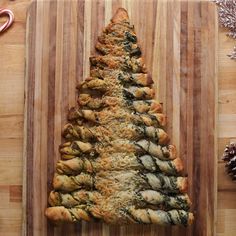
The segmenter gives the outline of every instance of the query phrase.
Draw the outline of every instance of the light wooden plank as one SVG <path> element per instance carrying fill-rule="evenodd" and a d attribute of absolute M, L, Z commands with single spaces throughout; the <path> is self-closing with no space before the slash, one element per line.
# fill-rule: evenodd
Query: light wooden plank
<path fill-rule="evenodd" d="M 0 119 L 0 139 L 13 138 L 11 139 L 19 138 L 23 138 L 23 115 L 7 115 L 5 116 L 1 116 Z"/>
<path fill-rule="evenodd" d="M 219 114 L 219 118 L 218 125 L 219 130 L 218 137 L 220 138 L 224 138 L 231 137 L 229 138 L 236 137 L 236 114 Z M 221 107 L 219 107 L 219 110 L 221 110 Z"/>
<path fill-rule="evenodd" d="M 0 44 L 0 50 L 3 56 L 0 57 L 1 69 L 1 79 L 7 80 L 11 80 L 18 79 L 18 80 L 23 82 L 24 76 L 23 78 L 24 72 L 24 60 L 25 46 L 21 44 L 17 45 L 7 44 Z"/>
<path fill-rule="evenodd" d="M 235 226 L 236 214 L 236 210 L 234 209 L 229 209 L 227 210 L 218 210 L 218 215 L 219 223 L 217 229 L 217 235 L 228 236 L 234 236 L 235 234 Z"/>
<path fill-rule="evenodd" d="M 232 181 L 231 177 L 227 175 L 225 168 L 225 163 L 222 162 L 218 164 L 218 191 L 236 191 L 236 183 Z"/>

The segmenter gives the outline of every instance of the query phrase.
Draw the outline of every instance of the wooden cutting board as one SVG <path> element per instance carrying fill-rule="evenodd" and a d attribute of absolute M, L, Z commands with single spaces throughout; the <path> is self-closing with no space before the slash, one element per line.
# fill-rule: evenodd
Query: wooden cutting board
<path fill-rule="evenodd" d="M 25 93 L 26 98 L 25 113 L 25 143 L 24 166 L 24 208 L 23 233 L 30 236 L 77 235 L 85 236 L 146 235 L 170 236 L 199 235 L 215 235 L 216 203 L 216 156 L 217 68 L 217 29 L 216 8 L 213 3 L 202 1 L 143 1 L 139 0 L 89 1 L 39 1 L 33 2 L 28 12 Z M 89 72 L 89 56 L 94 53 L 94 46 L 98 35 L 119 6 L 126 8 L 135 27 L 145 60 L 155 82 L 156 96 L 163 103 L 164 109 L 168 116 L 168 125 L 167 130 L 185 163 L 185 168 L 189 178 L 189 193 L 193 203 L 192 208 L 196 218 L 194 224 L 190 227 L 132 226 L 121 227 L 95 223 L 82 223 L 75 225 L 66 225 L 55 228 L 47 220 L 44 216 L 48 194 L 52 187 L 51 183 L 53 176 L 55 164 L 59 158 L 58 147 L 62 141 L 61 130 L 65 123 L 68 108 L 76 104 L 76 84 L 87 76 Z"/>

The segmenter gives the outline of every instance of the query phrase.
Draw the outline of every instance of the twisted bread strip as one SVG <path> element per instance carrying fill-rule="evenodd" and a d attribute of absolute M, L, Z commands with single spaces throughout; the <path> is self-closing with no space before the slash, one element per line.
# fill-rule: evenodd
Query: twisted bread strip
<path fill-rule="evenodd" d="M 70 123 L 69 123 L 64 126 L 62 134 L 65 138 L 70 140 L 73 139 L 77 139 L 84 141 L 88 141 L 96 138 L 96 127 L 88 127 L 76 125 L 74 125 Z"/>
<path fill-rule="evenodd" d="M 131 141 L 133 140 L 137 140 L 143 138 L 149 138 L 157 143 L 161 145 L 165 145 L 169 142 L 169 138 L 166 132 L 162 129 L 156 128 L 152 126 L 147 127 L 145 126 L 136 126 L 132 124 L 124 124 L 126 125 L 121 126 L 119 130 L 116 130 L 116 135 L 120 138 L 127 139 Z M 69 123 L 64 128 L 63 132 L 63 136 L 68 139 L 79 139 L 83 141 L 86 141 L 94 139 L 96 140 L 101 135 L 99 131 L 101 129 L 98 127 L 90 127 L 90 128 L 83 126 L 73 125 Z M 114 131 L 112 130 L 106 129 L 107 133 L 112 132 Z"/>
<path fill-rule="evenodd" d="M 76 207 L 68 209 L 62 206 L 59 206 L 55 207 L 50 207 L 46 209 L 45 214 L 49 219 L 57 223 L 64 222 L 74 222 L 83 220 L 87 221 L 91 221 L 91 218 L 87 212 L 87 211 L 78 207 Z"/>
<path fill-rule="evenodd" d="M 75 121 L 83 118 L 83 119 L 94 122 L 95 123 L 105 123 L 104 120 L 105 116 L 107 119 L 105 120 L 111 119 L 109 120 L 114 120 L 114 113 L 111 111 L 97 111 L 81 109 L 71 108 L 69 111 L 68 119 L 71 121 Z M 128 113 L 127 112 L 126 117 L 131 122 L 138 125 L 142 124 L 143 125 L 150 126 L 161 127 L 165 126 L 166 122 L 166 116 L 160 113 L 145 114 L 137 113 Z M 119 118 L 122 118 L 122 113 L 117 115 L 121 117 Z"/>
<path fill-rule="evenodd" d="M 134 56 L 137 57 L 141 56 L 141 51 L 137 44 L 135 44 L 123 41 L 118 45 L 115 46 L 110 44 L 103 44 L 99 42 L 97 42 L 96 46 L 97 52 L 98 50 L 101 54 L 105 55 L 109 54 L 115 56 L 122 56 L 126 55 L 132 57 Z"/>
<path fill-rule="evenodd" d="M 151 190 L 146 190 L 136 193 L 141 197 L 141 201 L 143 201 L 146 203 L 154 205 L 161 206 L 162 209 L 180 209 L 187 210 L 190 208 L 191 202 L 187 194 L 182 195 L 182 194 L 177 195 L 173 196 L 169 196 L 163 193 L 157 191 Z"/>
<path fill-rule="evenodd" d="M 112 57 L 109 55 L 107 56 L 96 56 L 90 57 L 90 62 L 92 70 L 94 67 L 102 69 L 106 68 L 107 69 L 118 69 L 126 71 L 130 71 L 133 73 L 147 73 L 147 71 L 146 67 L 142 58 L 137 58 L 139 59 L 122 56 L 124 57 Z"/>
<path fill-rule="evenodd" d="M 82 172 L 87 172 L 91 173 L 96 171 L 95 164 L 95 162 L 87 158 L 85 158 L 77 157 L 72 159 L 66 160 L 59 160 L 56 166 L 57 173 L 61 174 L 72 175 L 76 175 Z"/>
<path fill-rule="evenodd" d="M 154 89 L 147 87 L 140 87 L 130 86 L 129 88 L 125 89 L 123 89 L 123 96 L 127 99 L 142 100 L 146 100 L 153 99 L 155 95 L 155 93 Z"/>
<path fill-rule="evenodd" d="M 126 30 L 127 31 L 123 32 L 123 37 L 119 37 L 121 36 L 117 34 L 109 34 L 106 29 L 104 32 L 105 33 L 99 36 L 98 37 L 98 42 L 102 43 L 103 44 L 111 44 L 115 45 L 117 44 L 119 45 L 127 41 L 134 43 L 137 43 L 137 39 L 136 35 L 132 29 L 126 27 L 126 25 L 123 26 L 127 29 Z"/>
<path fill-rule="evenodd" d="M 132 102 L 133 106 L 136 111 L 141 113 L 148 112 L 150 114 L 160 113 L 162 112 L 162 108 L 161 104 L 154 100 L 147 100 L 141 101 L 141 100 L 139 101 L 134 101 Z"/>
<path fill-rule="evenodd" d="M 148 87 L 142 87 L 130 86 L 129 88 L 125 89 L 123 89 L 123 94 L 126 99 L 143 100 L 153 99 L 155 95 L 155 93 L 153 89 Z M 86 81 L 81 83 L 79 86 L 82 89 L 90 89 L 97 90 L 101 92 L 106 92 L 104 91 L 108 90 L 108 86 L 105 81 L 100 79 L 94 78 L 87 78 L 87 80 Z"/>
<path fill-rule="evenodd" d="M 79 95 L 78 101 L 81 106 L 86 106 L 91 109 L 97 109 L 108 106 L 113 106 L 122 103 L 119 98 L 107 96 L 105 96 L 101 98 L 93 98 L 91 95 L 83 93 Z M 162 105 L 154 100 L 143 100 L 145 101 L 140 100 L 134 101 L 136 100 L 131 101 L 130 99 L 129 104 L 129 106 L 139 113 L 142 113 L 147 112 L 151 114 L 155 113 L 159 113 L 162 112 Z M 74 118 L 72 117 L 74 116 L 71 117 L 69 112 L 69 120 Z M 73 111 L 76 108 L 72 108 Z"/>
<path fill-rule="evenodd" d="M 124 84 L 132 85 L 145 86 L 149 86 L 154 83 L 153 82 L 153 81 L 150 75 L 150 74 L 141 73 L 131 74 L 123 72 L 119 72 L 118 77 L 119 81 Z"/>
<path fill-rule="evenodd" d="M 150 141 L 146 140 L 143 139 L 137 142 L 130 142 L 126 140 L 121 139 L 110 143 L 109 146 L 106 146 L 98 144 L 94 146 L 92 144 L 88 143 L 81 142 L 79 141 L 67 142 L 61 145 L 59 150 L 62 155 L 63 160 L 64 159 L 71 159 L 75 157 L 76 156 L 81 156 L 81 154 L 88 154 L 92 157 L 96 156 L 97 153 L 101 153 L 104 152 L 104 149 L 111 149 L 111 153 L 121 152 L 120 151 L 120 150 L 124 150 L 124 152 L 130 152 L 134 153 L 134 152 L 140 155 L 145 154 L 149 154 L 162 160 L 172 160 L 176 158 L 177 156 L 176 147 L 173 145 L 163 146 L 157 145 Z M 109 152 L 109 150 L 105 151 Z"/>
<path fill-rule="evenodd" d="M 126 190 L 125 184 L 120 186 L 115 183 L 110 181 L 110 178 L 114 178 L 122 180 L 124 179 L 123 171 L 118 173 L 120 175 L 116 176 L 116 171 L 110 172 L 106 172 L 106 175 L 101 178 L 99 177 L 102 175 L 93 177 L 92 175 L 88 174 L 82 173 L 78 175 L 74 176 L 61 175 L 55 174 L 53 181 L 53 186 L 55 190 L 60 190 L 65 192 L 69 192 L 77 190 L 83 187 L 89 189 L 95 188 L 99 190 L 99 189 L 104 187 L 103 185 L 109 185 L 107 184 L 115 185 L 119 188 L 124 188 L 119 190 Z M 129 179 L 133 181 L 135 178 L 134 186 L 138 186 L 141 188 L 145 188 L 150 187 L 154 190 L 160 190 L 164 192 L 177 193 L 183 193 L 187 191 L 187 178 L 183 177 L 167 176 L 162 175 L 164 174 L 158 174 L 148 173 L 146 174 L 136 173 L 132 171 L 125 171 Z M 125 180 L 128 181 L 128 179 Z"/>
<path fill-rule="evenodd" d="M 181 210 L 169 210 L 171 211 L 154 210 L 146 208 L 147 209 L 135 209 L 135 207 L 129 207 L 125 212 L 124 216 L 129 224 L 134 222 L 139 223 L 149 224 L 168 225 L 183 225 L 187 226 L 192 224 L 194 218 L 192 213 Z M 51 207 L 47 208 L 45 213 L 47 217 L 55 222 L 65 221 L 68 222 L 77 222 L 83 220 L 87 221 L 91 221 L 93 219 L 89 216 L 88 212 L 92 213 L 93 217 L 99 217 L 101 216 L 96 214 L 96 208 L 87 209 L 85 210 L 78 207 L 75 207 L 68 209 L 62 206 L 57 206 L 55 207 Z M 103 219 L 107 222 L 106 218 Z M 118 223 L 120 222 L 115 222 Z"/>
<path fill-rule="evenodd" d="M 142 152 L 147 153 L 162 160 L 171 160 L 176 158 L 177 156 L 176 147 L 173 145 L 163 146 L 157 145 L 150 141 L 144 139 L 134 143 L 134 146 L 137 152 Z"/>
<path fill-rule="evenodd" d="M 79 189 L 84 188 L 88 189 L 92 189 L 94 185 L 94 179 L 91 175 L 83 173 L 80 174 L 75 176 L 71 176 L 55 174 L 53 180 L 53 186 L 55 190 L 59 190 L 67 192 L 70 192 Z"/>
<path fill-rule="evenodd" d="M 77 88 L 84 89 L 93 89 L 95 90 L 106 91 L 107 87 L 107 83 L 103 80 L 99 79 L 95 77 L 88 77 L 90 78 L 86 78 L 86 80 L 81 83 L 77 86 Z"/>
<path fill-rule="evenodd" d="M 151 172 L 155 172 L 160 171 L 167 174 L 172 175 L 176 175 L 180 173 L 183 169 L 183 164 L 181 159 L 179 158 L 169 161 L 163 161 L 155 157 L 149 155 L 139 156 L 132 155 L 134 156 L 126 156 L 122 157 L 122 155 L 118 153 L 119 154 L 106 157 L 98 158 L 92 161 L 91 158 L 85 158 L 77 157 L 72 159 L 66 160 L 59 160 L 56 166 L 56 169 L 59 174 L 76 175 L 82 172 L 87 172 L 91 173 L 103 170 L 117 170 L 126 169 L 147 170 Z M 119 155 L 119 158 L 115 157 Z"/>
<path fill-rule="evenodd" d="M 140 160 L 143 167 L 151 172 L 160 172 L 158 171 L 165 173 L 169 175 L 175 175 L 180 174 L 183 170 L 183 163 L 181 159 L 179 158 L 177 158 L 173 160 L 166 160 L 164 161 L 159 159 L 159 158 L 149 155 L 146 155 L 142 156 L 136 157 Z"/>
<path fill-rule="evenodd" d="M 90 73 L 91 76 L 94 77 L 102 79 L 102 80 L 108 78 L 112 76 L 115 80 L 123 85 L 127 85 L 128 86 L 132 85 L 145 86 L 150 86 L 153 82 L 151 77 L 150 74 L 144 73 L 131 73 L 119 70 L 115 70 L 105 69 L 102 70 L 98 68 L 93 68 Z"/>
<path fill-rule="evenodd" d="M 159 210 L 145 209 L 135 209 L 135 207 L 130 207 L 128 210 L 129 215 L 135 220 L 139 223 L 151 224 L 168 225 L 183 225 L 187 226 L 192 224 L 194 218 L 192 213 L 184 211 L 185 210 L 171 210 L 166 212 L 166 211 Z"/>
<path fill-rule="evenodd" d="M 188 210 L 191 204 L 190 200 L 187 194 L 181 195 L 169 196 L 163 193 L 157 191 L 151 190 L 145 190 L 136 193 L 134 192 L 130 192 L 135 200 L 136 204 L 143 206 L 147 206 L 149 204 L 159 207 L 166 210 L 173 209 L 181 209 Z M 67 208 L 75 207 L 75 206 L 83 204 L 88 204 L 92 203 L 97 204 L 102 200 L 102 195 L 95 191 L 90 191 L 81 190 L 68 193 L 64 193 L 60 192 L 52 191 L 49 196 L 49 202 L 51 206 L 64 206 Z"/>
<path fill-rule="evenodd" d="M 188 178 L 184 177 L 166 176 L 162 174 L 158 174 L 149 173 L 145 174 L 142 174 L 142 176 L 150 186 L 152 190 L 160 190 L 164 192 L 171 193 L 184 193 L 187 191 L 187 187 L 188 183 L 187 184 L 187 179 Z"/>
<path fill-rule="evenodd" d="M 92 144 L 85 142 L 78 141 L 74 141 L 72 142 L 67 142 L 60 145 L 59 150 L 62 155 L 62 158 L 65 159 L 70 159 L 75 157 L 76 156 L 80 156 L 84 154 L 88 154 L 92 157 L 96 155 L 96 152 Z"/>
<path fill-rule="evenodd" d="M 78 191 L 77 191 L 69 193 L 65 193 L 53 191 L 50 192 L 49 198 L 49 202 L 50 206 L 64 206 L 68 208 L 74 207 L 78 205 L 90 203 L 98 203 L 102 197 L 101 194 L 95 191 L 90 191 L 80 190 Z"/>

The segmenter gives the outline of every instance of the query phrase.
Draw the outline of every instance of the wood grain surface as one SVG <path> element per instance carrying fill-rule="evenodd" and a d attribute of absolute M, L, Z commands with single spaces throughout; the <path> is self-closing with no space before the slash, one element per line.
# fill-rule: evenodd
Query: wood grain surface
<path fill-rule="evenodd" d="M 235 44 L 235 40 L 231 39 L 226 36 L 227 31 L 221 28 L 219 36 L 219 48 L 218 52 L 219 62 L 219 75 L 218 80 L 219 94 L 218 105 L 219 103 L 218 116 L 218 125 L 219 129 L 218 136 L 218 201 L 217 232 L 217 236 L 234 236 L 236 231 L 236 203 L 235 199 L 236 195 L 236 183 L 232 181 L 230 177 L 226 175 L 225 170 L 225 164 L 221 161 L 221 157 L 224 150 L 226 144 L 230 143 L 232 141 L 236 142 L 236 105 L 235 101 L 236 95 L 236 84 L 235 80 L 236 70 L 235 61 L 229 60 L 226 55 L 230 53 L 232 49 Z"/>
<path fill-rule="evenodd" d="M 23 198 L 25 216 L 23 222 L 23 235 L 153 235 L 215 235 L 216 199 L 216 154 L 217 148 L 216 144 L 217 54 L 217 26 L 215 4 L 208 2 L 146 1 L 102 1 L 41 1 L 33 2 L 29 10 L 27 27 L 26 82 L 25 86 L 26 100 L 25 118 L 24 191 Z M 61 129 L 66 122 L 67 109 L 76 104 L 76 95 L 75 85 L 89 74 L 89 56 L 94 53 L 94 47 L 98 34 L 107 23 L 116 9 L 122 6 L 128 10 L 131 20 L 134 24 L 147 66 L 154 79 L 157 97 L 164 105 L 164 110 L 168 116 L 168 125 L 167 130 L 184 161 L 189 180 L 189 193 L 193 202 L 192 210 L 196 218 L 194 225 L 188 228 L 174 227 L 142 226 L 112 227 L 96 223 L 82 223 L 75 225 L 66 225 L 56 228 L 51 225 L 44 216 L 44 211 L 47 205 L 47 195 L 52 188 L 51 181 L 53 176 L 55 163 L 59 159 L 58 146 L 62 141 L 61 134 Z"/>
<path fill-rule="evenodd" d="M 13 10 L 16 16 L 16 20 L 14 26 L 5 33 L 0 36 L 0 46 L 1 50 L 0 65 L 1 76 L 0 109 L 0 125 L 6 129 L 1 133 L 0 144 L 0 156 L 1 162 L 5 164 L 1 166 L 0 185 L 0 221 L 1 225 L 0 230 L 0 235 L 17 235 L 21 235 L 22 207 L 21 189 L 22 185 L 22 155 L 23 121 L 24 83 L 24 75 L 25 25 L 26 11 L 30 2 L 29 0 L 17 1 L 2 0 L 1 6 L 9 8 Z M 226 55 L 231 51 L 235 43 L 235 41 L 225 36 L 226 32 L 221 28 L 219 31 L 219 47 L 218 45 L 219 71 L 218 81 L 219 87 L 219 115 L 220 119 L 219 124 L 220 129 L 218 133 L 219 139 L 218 152 L 218 156 L 221 156 L 226 143 L 235 140 L 236 134 L 235 123 L 232 118 L 230 123 L 228 117 L 232 117 L 236 114 L 235 91 L 235 79 L 236 71 L 235 62 L 228 59 Z M 217 236 L 234 236 L 236 228 L 235 222 L 236 218 L 235 186 L 228 177 L 225 176 L 224 165 L 219 161 L 218 182 L 219 182 L 218 201 Z M 18 191 L 12 191 L 13 187 L 17 186 Z M 227 189 L 221 187 L 225 185 L 231 186 Z M 227 130 L 231 130 L 231 133 L 228 137 Z M 12 200 L 17 199 L 17 202 Z"/>
<path fill-rule="evenodd" d="M 5 7 L 10 8 L 14 12 L 16 17 L 14 25 L 9 30 L 4 33 L 0 34 L 0 84 L 0 153 L 0 221 L 0 236 L 12 236 L 21 235 L 22 219 L 22 165 L 23 136 L 24 110 L 24 71 L 25 40 L 26 18 L 26 10 L 29 5 L 29 0 L 16 1 L 0 0 L 0 8 Z M 5 20 L 0 17 L 0 25 Z"/>
<path fill-rule="evenodd" d="M 0 90 L 0 121 L 1 129 L 4 128 L 4 132 L 0 132 L 0 161 L 5 165 L 1 165 L 0 186 L 0 236 L 16 236 L 21 235 L 22 211 L 22 199 L 21 195 L 22 183 L 22 161 L 23 125 L 24 83 L 24 58 L 25 44 L 26 14 L 30 1 L 26 0 L 17 1 L 1 0 L 0 3 L 1 7 L 6 7 L 12 9 L 16 17 L 16 20 L 13 26 L 6 32 L 0 35 L 0 47 L 1 51 L 0 64 L 0 68 L 1 74 L 0 79 L 1 83 Z M 235 44 L 234 40 L 227 37 L 224 29 L 220 28 L 219 33 L 216 37 L 219 37 L 218 52 L 219 61 L 218 66 L 219 71 L 218 75 L 219 97 L 219 121 L 218 125 L 219 129 L 218 136 L 218 154 L 219 160 L 225 146 L 228 142 L 236 140 L 236 120 L 234 120 L 236 112 L 235 91 L 235 81 L 236 69 L 235 62 L 228 59 L 226 55 L 230 52 Z M 236 193 L 235 184 L 231 182 L 231 179 L 225 175 L 224 166 L 221 161 L 219 161 L 218 182 L 217 230 L 217 236 L 234 236 L 236 229 L 236 203 L 235 199 Z M 226 184 L 229 188 L 223 188 Z M 229 129 L 231 133 L 228 133 Z"/>
<path fill-rule="evenodd" d="M 24 63 L 26 20 L 26 13 L 31 0 L 12 1 L 6 0 L 0 0 L 1 7 L 6 7 L 12 9 L 16 17 L 14 25 L 6 32 L 0 35 L 0 49 L 1 53 L 0 62 L 0 79 L 1 83 L 0 90 L 0 123 L 1 129 L 4 128 L 4 132 L 0 132 L 0 159 L 1 163 L 0 188 L 0 236 L 17 236 L 21 235 L 22 213 L 22 199 L 21 195 L 22 183 L 22 148 L 23 144 L 24 90 L 25 67 Z M 219 33 L 215 36 L 219 39 L 218 48 L 218 71 L 219 69 L 218 77 L 219 97 L 218 102 L 219 106 L 218 113 L 218 131 L 218 156 L 220 160 L 225 144 L 236 139 L 236 115 L 236 104 L 235 100 L 236 92 L 236 85 L 235 80 L 236 70 L 235 61 L 229 60 L 226 55 L 230 53 L 235 44 L 235 40 L 228 38 L 224 29 L 220 28 Z M 231 182 L 231 179 L 225 175 L 224 166 L 219 160 L 218 169 L 217 222 L 216 236 L 235 236 L 236 228 L 236 203 L 235 199 L 236 193 L 235 184 Z M 228 188 L 223 188 L 227 184 Z M 0 18 L 1 23 L 3 18 Z"/>

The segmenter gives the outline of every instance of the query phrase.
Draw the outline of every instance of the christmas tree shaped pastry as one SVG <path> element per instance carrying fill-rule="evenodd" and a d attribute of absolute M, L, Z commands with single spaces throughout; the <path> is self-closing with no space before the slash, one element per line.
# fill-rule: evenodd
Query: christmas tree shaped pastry
<path fill-rule="evenodd" d="M 138 223 L 167 225 L 171 224 L 178 225 L 190 225 L 193 220 L 193 214 L 189 212 L 190 202 L 187 192 L 187 178 L 182 175 L 183 165 L 181 160 L 177 155 L 175 146 L 169 144 L 169 137 L 163 128 L 166 122 L 166 117 L 162 113 L 161 105 L 154 98 L 154 91 L 151 86 L 153 82 L 144 64 L 133 27 L 130 23 L 126 10 L 120 8 L 112 19 L 110 24 L 105 28 L 98 40 L 96 48 L 100 55 L 90 57 L 90 76 L 78 86 L 79 94 L 78 102 L 80 107 L 70 109 L 68 116 L 69 123 L 64 127 L 63 135 L 66 140 L 60 147 L 62 158 L 57 164 L 53 184 L 54 190 L 50 193 L 49 200 L 50 207 L 46 209 L 46 216 L 50 219 L 57 222 L 72 222 L 98 220 L 112 224 L 121 224 Z"/>

